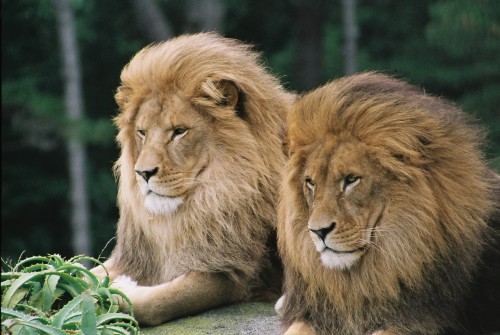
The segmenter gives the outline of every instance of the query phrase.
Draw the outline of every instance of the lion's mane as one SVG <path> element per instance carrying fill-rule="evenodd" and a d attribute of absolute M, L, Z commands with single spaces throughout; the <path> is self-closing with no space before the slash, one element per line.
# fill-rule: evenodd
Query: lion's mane
<path fill-rule="evenodd" d="M 119 182 L 118 203 L 120 214 L 117 230 L 117 244 L 110 258 L 114 267 L 144 286 L 155 285 L 169 281 L 188 271 L 224 273 L 248 287 L 259 285 L 260 275 L 270 264 L 271 252 L 267 245 L 276 226 L 275 204 L 280 170 L 284 164 L 283 133 L 287 109 L 293 98 L 262 65 L 257 54 L 246 44 L 211 33 L 185 35 L 147 47 L 138 53 L 122 71 L 120 84 L 115 97 L 121 111 L 114 120 L 119 131 L 117 139 L 122 151 L 115 167 Z M 217 148 L 210 148 L 212 156 L 195 193 L 173 214 L 153 214 L 144 207 L 136 182 L 134 164 L 138 156 L 137 146 L 134 139 L 136 132 L 134 121 L 141 103 L 152 94 L 160 95 L 175 94 L 187 97 L 193 107 L 213 122 L 213 131 L 218 137 Z M 238 89 L 238 114 L 218 107 L 224 98 L 217 85 L 222 81 L 232 82 Z"/>
<path fill-rule="evenodd" d="M 334 81 L 304 96 L 295 104 L 289 116 L 289 141 L 291 157 L 285 171 L 279 207 L 278 240 L 285 267 L 285 300 L 282 312 L 285 326 L 297 320 L 307 321 L 319 334 L 367 334 L 376 330 L 391 329 L 398 334 L 430 334 L 448 331 L 452 333 L 481 333 L 479 329 L 499 330 L 499 300 L 500 266 L 498 247 L 500 180 L 486 165 L 481 149 L 484 132 L 473 124 L 459 108 L 443 99 L 431 96 L 416 87 L 382 74 L 364 73 Z M 391 181 L 381 193 L 388 198 L 389 205 L 371 246 L 357 265 L 347 270 L 333 270 L 323 266 L 307 231 L 308 209 L 302 195 L 304 162 L 312 145 L 347 134 L 370 148 L 373 160 L 386 171 Z"/>

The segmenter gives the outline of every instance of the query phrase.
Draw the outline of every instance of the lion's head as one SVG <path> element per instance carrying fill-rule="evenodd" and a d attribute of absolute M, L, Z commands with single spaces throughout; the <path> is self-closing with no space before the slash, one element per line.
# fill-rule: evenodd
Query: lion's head
<path fill-rule="evenodd" d="M 115 121 L 119 131 L 117 139 L 122 151 L 115 168 L 119 178 L 118 204 L 120 209 L 117 247 L 112 257 L 117 265 L 142 284 L 152 284 L 167 281 L 188 271 L 218 271 L 236 273 L 246 278 L 254 276 L 265 260 L 266 241 L 275 224 L 274 200 L 279 179 L 279 171 L 284 163 L 283 140 L 286 113 L 293 97 L 284 91 L 275 78 L 260 64 L 259 57 L 248 45 L 210 33 L 179 36 L 166 42 L 147 47 L 138 53 L 122 71 L 121 82 L 115 97 L 120 109 Z"/>
<path fill-rule="evenodd" d="M 216 180 L 209 179 L 221 169 L 226 169 L 224 156 L 235 156 L 236 164 L 249 164 L 243 161 L 245 155 L 251 156 L 252 162 L 263 166 L 262 157 L 258 156 L 256 143 L 241 143 L 233 142 L 234 134 L 224 135 L 225 124 L 223 117 L 237 119 L 240 106 L 236 106 L 239 99 L 243 99 L 234 83 L 220 78 L 217 82 L 210 82 L 215 93 L 220 94 L 220 97 L 211 97 L 200 88 L 199 95 L 206 94 L 205 99 L 213 104 L 210 109 L 200 105 L 195 105 L 192 96 L 188 96 L 177 88 L 169 92 L 164 87 L 162 92 L 151 92 L 141 99 L 132 123 L 127 120 L 127 125 L 122 129 L 136 133 L 126 141 L 133 140 L 134 147 L 132 151 L 134 162 L 135 182 L 143 199 L 144 206 L 153 214 L 166 214 L 175 212 L 180 205 L 193 198 L 199 190 L 207 185 L 211 188 Z M 231 126 L 237 137 L 252 137 L 247 124 L 242 121 Z M 234 145 L 243 151 L 236 156 L 236 152 L 231 152 Z M 231 175 L 223 177 L 221 181 L 233 179 Z M 228 175 L 239 173 L 227 171 Z M 258 178 L 256 175 L 246 179 Z M 125 113 L 119 117 L 126 117 Z"/>
<path fill-rule="evenodd" d="M 482 249 L 488 219 L 498 202 L 493 189 L 498 186 L 483 159 L 480 148 L 482 134 L 457 107 L 441 99 L 424 94 L 418 88 L 381 74 L 365 73 L 337 80 L 303 96 L 292 108 L 288 121 L 288 141 L 292 154 L 285 170 L 280 202 L 278 232 L 280 249 L 285 263 L 286 277 L 285 321 L 302 320 L 311 323 L 319 333 L 359 334 L 388 328 L 400 333 L 411 331 L 430 333 L 454 322 L 450 317 L 461 300 Z M 404 310 L 418 311 L 414 316 L 402 315 Z M 431 295 L 433 302 L 426 300 Z"/>

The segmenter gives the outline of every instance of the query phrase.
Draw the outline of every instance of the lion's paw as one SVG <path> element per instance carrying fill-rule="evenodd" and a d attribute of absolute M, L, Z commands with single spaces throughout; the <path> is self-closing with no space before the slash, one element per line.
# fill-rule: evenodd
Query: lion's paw
<path fill-rule="evenodd" d="M 275 310 L 277 314 L 280 318 L 283 316 L 283 310 L 286 297 L 286 296 L 284 293 L 277 301 L 274 307 Z"/>
<path fill-rule="evenodd" d="M 124 275 L 120 275 L 113 281 L 111 285 L 113 287 L 122 291 L 125 293 L 133 291 L 138 288 L 138 286 L 137 281 L 134 281 L 131 277 Z"/>

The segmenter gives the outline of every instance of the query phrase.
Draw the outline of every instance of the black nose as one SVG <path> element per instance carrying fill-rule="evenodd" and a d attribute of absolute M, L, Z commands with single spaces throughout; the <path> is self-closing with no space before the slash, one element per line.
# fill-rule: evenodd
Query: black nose
<path fill-rule="evenodd" d="M 327 228 L 315 229 L 308 229 L 315 234 L 323 240 L 326 236 L 326 235 L 335 229 L 336 224 L 335 222 L 331 222 L 330 226 L 326 227 Z"/>
<path fill-rule="evenodd" d="M 153 176 L 158 172 L 158 167 L 155 168 L 150 170 L 142 170 L 144 171 L 139 170 L 135 170 L 135 172 L 144 178 L 146 182 Z"/>

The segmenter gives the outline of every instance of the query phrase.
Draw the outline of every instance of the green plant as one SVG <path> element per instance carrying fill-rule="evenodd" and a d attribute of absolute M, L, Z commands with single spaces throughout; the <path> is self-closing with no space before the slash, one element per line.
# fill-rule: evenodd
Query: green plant
<path fill-rule="evenodd" d="M 121 334 L 126 335 L 139 334 L 140 330 L 137 322 L 133 317 L 132 305 L 128 299 L 121 291 L 110 287 L 109 277 L 100 280 L 80 263 L 89 261 L 101 265 L 103 264 L 94 258 L 83 256 L 76 256 L 66 261 L 58 255 L 50 255 L 46 257 L 39 256 L 27 258 L 21 261 L 8 272 L 2 272 L 1 277 L 2 301 L 1 306 L 1 324 L 2 334 L 13 334 L 26 335 L 39 334 L 62 335 L 70 334 L 101 335 Z M 131 315 L 118 312 L 118 299 L 123 299 L 128 302 L 131 311 Z"/>

